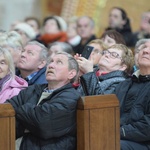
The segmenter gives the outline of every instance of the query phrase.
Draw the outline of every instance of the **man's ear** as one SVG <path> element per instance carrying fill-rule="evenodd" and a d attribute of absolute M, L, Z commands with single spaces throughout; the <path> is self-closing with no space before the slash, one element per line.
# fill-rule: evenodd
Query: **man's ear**
<path fill-rule="evenodd" d="M 47 64 L 46 60 L 42 60 L 42 62 L 41 60 L 38 66 L 38 69 L 41 69 L 46 66 L 46 62 Z"/>
<path fill-rule="evenodd" d="M 74 69 L 73 69 L 69 71 L 68 78 L 70 80 L 74 78 L 77 74 L 77 71 Z"/>

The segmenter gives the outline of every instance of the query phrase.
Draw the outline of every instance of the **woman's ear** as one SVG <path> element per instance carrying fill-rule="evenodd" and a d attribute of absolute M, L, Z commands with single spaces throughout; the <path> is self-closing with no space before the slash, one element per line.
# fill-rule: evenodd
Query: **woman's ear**
<path fill-rule="evenodd" d="M 122 64 L 121 68 L 119 69 L 123 71 L 127 69 L 127 65 L 126 64 Z"/>

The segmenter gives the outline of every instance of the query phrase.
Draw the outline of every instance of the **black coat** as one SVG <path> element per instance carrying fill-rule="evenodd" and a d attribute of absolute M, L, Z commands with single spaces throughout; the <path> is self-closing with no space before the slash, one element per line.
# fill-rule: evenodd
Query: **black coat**
<path fill-rule="evenodd" d="M 98 70 L 93 71 L 95 72 L 90 72 L 81 76 L 80 79 L 81 84 L 82 88 L 79 87 L 78 90 L 81 94 L 82 96 L 85 95 L 95 95 L 106 94 L 110 94 L 114 93 L 116 86 L 121 82 L 125 80 L 128 76 L 124 71 L 118 71 L 120 70 L 114 71 L 113 71 L 109 73 L 99 76 L 96 75 L 96 71 Z"/>
<path fill-rule="evenodd" d="M 130 79 L 128 79 L 118 85 L 115 92 L 120 102 L 120 118 L 121 116 L 120 123 L 120 129 L 121 139 L 126 140 L 142 143 L 147 144 L 150 148 L 150 78 L 138 78 L 134 76 Z"/>
<path fill-rule="evenodd" d="M 85 42 L 87 43 L 83 44 L 81 42 L 77 45 L 73 47 L 74 53 L 77 54 L 75 53 L 82 54 L 83 51 L 86 45 L 91 41 L 96 39 L 96 37 L 97 36 L 93 35 Z"/>
<path fill-rule="evenodd" d="M 71 84 L 68 84 L 56 90 L 49 96 L 40 102 L 38 106 L 36 105 L 38 102 L 44 89 L 48 86 L 46 85 L 35 85 L 31 86 L 26 89 L 21 91 L 20 94 L 7 101 L 7 102 L 11 103 L 15 110 L 16 114 L 16 124 L 17 138 L 23 136 L 23 140 L 21 144 L 20 150 L 76 150 L 76 112 L 77 100 L 79 99 L 79 95 L 75 89 L 73 88 Z M 29 130 L 29 133 L 24 133 L 25 129 Z"/>

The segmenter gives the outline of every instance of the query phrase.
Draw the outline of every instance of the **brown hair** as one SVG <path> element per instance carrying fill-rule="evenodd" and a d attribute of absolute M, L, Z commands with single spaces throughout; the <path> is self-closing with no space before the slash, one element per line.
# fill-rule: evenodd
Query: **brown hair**
<path fill-rule="evenodd" d="M 123 52 L 122 55 L 122 61 L 127 67 L 127 69 L 125 71 L 129 74 L 131 74 L 132 68 L 133 68 L 134 60 L 133 52 L 126 46 L 122 44 L 116 44 L 112 46 L 108 49 L 114 49 L 121 50 Z"/>
<path fill-rule="evenodd" d="M 122 44 L 126 45 L 125 41 L 122 35 L 118 32 L 114 30 L 108 30 L 106 31 L 102 34 L 101 39 L 105 38 L 107 34 L 110 38 L 111 38 L 115 40 L 116 42 L 116 44 Z"/>

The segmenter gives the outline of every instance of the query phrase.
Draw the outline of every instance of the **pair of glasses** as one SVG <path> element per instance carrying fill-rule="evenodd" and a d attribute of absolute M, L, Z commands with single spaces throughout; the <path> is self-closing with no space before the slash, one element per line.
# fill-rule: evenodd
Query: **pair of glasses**
<path fill-rule="evenodd" d="M 92 52 L 96 54 L 102 54 L 102 52 L 98 49 L 94 49 Z"/>
<path fill-rule="evenodd" d="M 116 59 L 114 58 L 118 58 L 121 59 L 122 62 L 122 57 L 120 56 L 119 55 L 119 54 L 115 52 L 111 52 L 108 50 L 103 50 L 102 52 L 102 56 L 103 55 L 109 54 L 111 58 Z"/>

